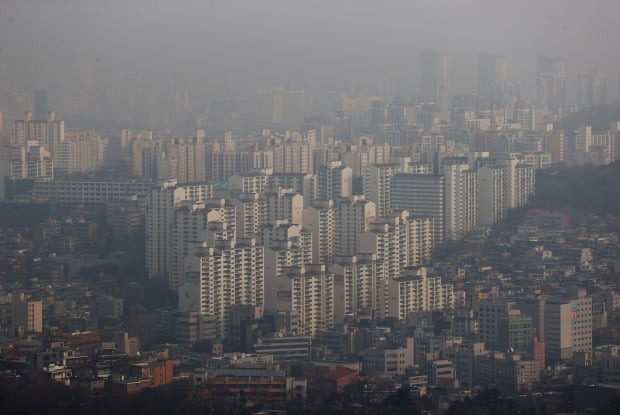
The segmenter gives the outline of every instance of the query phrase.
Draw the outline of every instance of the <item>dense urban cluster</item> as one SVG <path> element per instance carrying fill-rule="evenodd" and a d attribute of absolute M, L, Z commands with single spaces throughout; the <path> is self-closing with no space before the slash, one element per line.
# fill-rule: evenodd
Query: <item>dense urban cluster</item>
<path fill-rule="evenodd" d="M 233 102 L 221 103 L 209 114 L 208 128 L 178 130 L 129 128 L 114 132 L 71 128 L 49 110 L 43 89 L 35 94 L 35 113 L 28 111 L 13 121 L 11 132 L 0 114 L 0 369 L 2 390 L 20 384 L 35 394 L 41 382 L 72 401 L 79 390 L 82 408 L 116 410 L 101 398 L 115 396 L 129 407 L 142 406 L 143 399 L 155 402 L 165 396 L 186 413 L 268 410 L 347 413 L 472 413 L 472 408 L 487 408 L 488 413 L 532 413 L 533 414 L 605 408 L 609 399 L 620 394 L 620 217 L 611 205 L 588 209 L 572 201 L 576 187 L 562 185 L 562 170 L 588 177 L 602 171 L 612 184 L 620 169 L 620 117 L 605 120 L 605 127 L 586 119 L 574 128 L 565 127 L 585 115 L 582 110 L 606 104 L 603 73 L 578 75 L 578 106 L 570 106 L 566 98 L 566 76 L 562 60 L 540 55 L 537 61 L 537 95 L 534 100 L 521 99 L 518 86 L 506 78 L 507 59 L 503 55 L 480 54 L 478 93 L 469 95 L 448 95 L 449 56 L 432 50 L 421 53 L 421 95 L 415 98 L 387 98 L 338 94 L 323 97 L 333 113 L 325 115 L 304 110 L 305 92 L 283 88 L 256 91 L 252 116 L 246 119 Z M 537 189 L 553 188 L 565 203 L 556 207 Z M 152 388 L 162 388 L 159 399 L 149 394 Z"/>

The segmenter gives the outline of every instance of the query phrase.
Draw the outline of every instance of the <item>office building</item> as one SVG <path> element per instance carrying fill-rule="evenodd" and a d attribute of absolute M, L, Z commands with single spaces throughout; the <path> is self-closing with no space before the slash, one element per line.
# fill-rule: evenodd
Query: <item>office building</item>
<path fill-rule="evenodd" d="M 493 299 L 481 301 L 478 310 L 477 318 L 479 326 L 478 336 L 480 340 L 484 342 L 487 349 L 494 350 L 499 347 L 501 334 L 500 327 L 501 322 L 509 317 L 513 311 L 519 312 L 514 302 L 509 301 Z"/>
<path fill-rule="evenodd" d="M 299 335 L 293 336 L 276 335 L 272 337 L 261 337 L 254 345 L 255 353 L 261 356 L 265 355 L 274 357 L 279 360 L 302 360 L 309 359 L 311 355 L 312 337 Z"/>
<path fill-rule="evenodd" d="M 545 352 L 547 363 L 570 360 L 577 353 L 591 354 L 592 350 L 592 298 L 586 295 L 585 290 L 581 290 L 576 297 L 569 299 L 550 299 L 546 301 L 544 312 L 544 330 Z"/>
<path fill-rule="evenodd" d="M 363 373 L 366 375 L 373 375 L 382 376 L 391 375 L 393 376 L 405 374 L 406 369 L 413 367 L 414 363 L 414 339 L 410 337 L 406 339 L 406 344 L 401 346 L 397 345 L 389 345 L 365 349 L 363 355 Z"/>
<path fill-rule="evenodd" d="M 429 217 L 433 220 L 433 236 L 435 246 L 440 246 L 444 242 L 445 222 L 445 178 L 441 175 L 404 173 L 398 173 L 394 175 L 391 190 L 391 203 L 393 209 L 408 210 L 411 215 L 417 215 Z"/>

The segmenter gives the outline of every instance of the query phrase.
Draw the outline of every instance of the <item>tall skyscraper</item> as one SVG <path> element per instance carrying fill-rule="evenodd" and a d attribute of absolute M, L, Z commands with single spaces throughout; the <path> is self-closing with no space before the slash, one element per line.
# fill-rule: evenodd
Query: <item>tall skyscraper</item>
<path fill-rule="evenodd" d="M 45 120 L 47 116 L 48 111 L 48 107 L 47 90 L 35 90 L 35 120 Z"/>
<path fill-rule="evenodd" d="M 537 98 L 538 104 L 546 106 L 549 109 L 554 110 L 566 106 L 566 73 L 564 61 L 559 58 L 541 55 L 537 56 Z"/>
<path fill-rule="evenodd" d="M 504 97 L 504 90 L 507 78 L 507 59 L 505 56 L 491 53 L 480 53 L 478 60 L 478 94 L 481 100 L 485 102 L 500 102 Z"/>
<path fill-rule="evenodd" d="M 583 73 L 578 76 L 578 107 L 583 108 L 606 104 L 606 79 L 605 75 L 599 72 L 594 73 Z"/>
<path fill-rule="evenodd" d="M 423 99 L 429 101 L 436 103 L 440 110 L 442 116 L 447 117 L 449 109 L 448 107 L 449 87 L 449 58 L 446 53 L 438 51 L 421 51 L 420 81 L 420 94 Z"/>

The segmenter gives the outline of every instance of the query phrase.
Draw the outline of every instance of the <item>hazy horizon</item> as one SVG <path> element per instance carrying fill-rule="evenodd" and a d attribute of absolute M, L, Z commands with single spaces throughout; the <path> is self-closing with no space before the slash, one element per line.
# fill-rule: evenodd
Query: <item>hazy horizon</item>
<path fill-rule="evenodd" d="M 36 89 L 48 89 L 51 109 L 59 105 L 61 94 L 84 100 L 86 107 L 94 97 L 104 95 L 152 95 L 154 99 L 171 98 L 166 94 L 184 90 L 213 97 L 234 96 L 261 88 L 282 86 L 310 91 L 347 90 L 361 93 L 409 96 L 418 91 L 419 55 L 421 49 L 442 49 L 450 55 L 451 94 L 475 92 L 477 84 L 477 58 L 479 52 L 501 53 L 508 57 L 508 79 L 521 83 L 523 97 L 534 96 L 536 54 L 560 56 L 566 61 L 569 102 L 576 101 L 576 77 L 578 73 L 600 70 L 607 75 L 608 102 L 616 99 L 620 59 L 610 49 L 608 40 L 620 38 L 620 28 L 616 22 L 620 5 L 614 0 L 595 1 L 563 0 L 500 2 L 489 0 L 449 1 L 393 1 L 381 2 L 361 0 L 294 2 L 273 0 L 259 1 L 170 1 L 144 0 L 103 2 L 68 0 L 4 0 L 0 5 L 0 93 L 26 94 L 25 101 L 32 102 L 31 92 Z"/>

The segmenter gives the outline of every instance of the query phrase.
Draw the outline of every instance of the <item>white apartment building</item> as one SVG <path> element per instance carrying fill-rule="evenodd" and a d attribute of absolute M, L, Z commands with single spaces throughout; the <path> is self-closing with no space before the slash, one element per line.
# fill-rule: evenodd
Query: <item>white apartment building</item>
<path fill-rule="evenodd" d="M 104 154 L 103 141 L 100 137 L 95 135 L 87 136 L 75 135 L 73 139 L 66 139 L 60 142 L 56 143 L 53 156 L 56 170 L 60 173 L 88 172 L 97 170 L 102 166 Z"/>
<path fill-rule="evenodd" d="M 54 167 L 50 152 L 43 147 L 39 145 L 37 141 L 32 140 L 27 142 L 26 146 L 14 147 L 9 147 L 7 153 L 2 161 L 0 159 L 0 177 L 4 180 L 4 176 L 14 179 L 37 179 L 52 180 L 54 176 Z"/>
<path fill-rule="evenodd" d="M 304 209 L 302 223 L 304 228 L 308 229 L 312 234 L 312 253 L 313 263 L 328 264 L 333 262 L 335 254 L 336 238 L 336 209 L 333 204 L 332 200 L 326 201 L 315 201 L 311 207 Z"/>
<path fill-rule="evenodd" d="M 352 183 L 353 177 L 351 168 L 343 165 L 341 161 L 332 161 L 326 166 L 322 166 L 317 169 L 316 199 L 323 200 L 334 200 L 342 198 L 346 199 L 352 197 Z"/>
<path fill-rule="evenodd" d="M 145 231 L 146 235 L 146 262 L 149 278 L 155 279 L 168 280 L 172 289 L 174 283 L 172 265 L 172 249 L 175 206 L 182 201 L 192 200 L 196 202 L 203 202 L 207 200 L 200 197 L 210 197 L 212 189 L 210 185 L 195 185 L 177 186 L 175 181 L 169 181 L 156 188 L 151 189 L 147 194 L 146 201 Z M 232 222 L 234 227 L 234 218 Z"/>
<path fill-rule="evenodd" d="M 206 147 L 204 138 L 200 137 L 194 137 L 190 138 L 173 138 L 165 142 L 165 150 L 166 158 L 170 160 L 173 167 L 169 173 L 171 177 L 175 178 L 179 184 L 203 182 L 206 180 Z"/>
<path fill-rule="evenodd" d="M 171 248 L 172 252 L 171 257 L 171 273 L 170 280 L 172 289 L 178 289 L 179 285 L 183 283 L 182 279 L 184 270 L 184 259 L 189 253 L 189 248 L 200 243 L 199 236 L 202 230 L 206 229 L 208 223 L 207 212 L 203 203 L 197 203 L 191 200 L 179 202 L 175 207 L 173 215 L 173 225 L 171 231 L 172 244 Z"/>
<path fill-rule="evenodd" d="M 337 257 L 336 262 L 328 268 L 334 276 L 335 286 L 335 315 L 336 321 L 341 321 L 347 315 L 351 315 L 362 309 L 374 310 L 380 317 L 385 308 L 384 293 L 384 287 L 387 282 L 383 272 L 384 268 L 374 254 L 360 254 L 353 256 Z"/>
<path fill-rule="evenodd" d="M 413 266 L 426 265 L 432 261 L 434 248 L 434 219 L 422 216 L 418 217 L 413 217 L 409 216 L 403 225 L 406 227 L 406 235 L 405 250 L 407 257 L 407 266 Z"/>
<path fill-rule="evenodd" d="M 378 259 L 382 261 L 387 276 L 393 278 L 400 275 L 404 267 L 426 264 L 431 261 L 433 249 L 433 221 L 429 218 L 411 218 L 408 211 L 395 211 L 383 222 L 371 223 L 368 231 L 363 234 L 360 239 L 359 252 L 376 254 Z"/>
<path fill-rule="evenodd" d="M 314 336 L 321 331 L 334 327 L 334 281 L 333 274 L 327 271 L 325 264 L 308 264 L 300 267 L 289 267 L 284 270 L 285 278 L 283 289 L 278 291 L 277 308 L 283 311 L 290 311 L 291 315 L 299 316 L 299 334 Z"/>
<path fill-rule="evenodd" d="M 304 204 L 304 196 L 298 193 L 294 193 L 292 189 L 283 188 L 279 188 L 274 191 L 263 194 L 266 202 L 266 223 L 275 223 L 276 221 L 286 219 L 288 223 L 301 225 L 302 223 Z"/>
<path fill-rule="evenodd" d="M 513 209 L 527 204 L 529 200 L 535 191 L 535 174 L 533 166 L 524 163 L 520 160 L 515 158 L 512 158 L 498 161 L 504 170 L 504 210 Z"/>
<path fill-rule="evenodd" d="M 353 256 L 360 251 L 360 241 L 362 234 L 370 229 L 370 224 L 376 220 L 376 206 L 374 202 L 368 201 L 362 196 L 357 196 L 352 200 L 344 200 L 339 203 L 336 213 L 335 253 L 335 255 L 342 256 Z"/>
<path fill-rule="evenodd" d="M 185 272 L 184 283 L 179 288 L 179 309 L 184 312 L 197 311 L 204 315 L 215 317 L 217 334 L 221 337 L 225 336 L 226 321 L 228 308 L 233 305 L 252 305 L 262 307 L 264 296 L 264 248 L 256 243 L 255 239 L 239 239 L 235 241 L 227 240 L 217 241 L 213 247 L 195 248 L 185 260 Z"/>
<path fill-rule="evenodd" d="M 618 140 L 614 131 L 607 131 L 594 134 L 591 126 L 582 125 L 577 128 L 577 135 L 575 139 L 575 158 L 578 164 L 592 163 L 598 165 L 611 163 L 616 160 L 617 151 L 616 148 Z"/>
<path fill-rule="evenodd" d="M 441 277 L 428 276 L 428 269 L 421 267 L 410 267 L 405 269 L 403 274 L 399 277 L 395 278 L 388 278 L 387 282 L 386 301 L 386 308 L 385 315 L 403 320 L 407 317 L 408 313 L 415 311 L 426 311 L 451 308 L 454 308 L 454 289 L 452 284 L 442 284 Z"/>
<path fill-rule="evenodd" d="M 501 220 L 505 211 L 504 204 L 504 192 L 503 188 L 504 182 L 504 171 L 501 167 L 495 166 L 484 166 L 479 168 L 477 173 L 478 203 L 478 223 L 482 225 L 492 225 Z"/>
<path fill-rule="evenodd" d="M 268 176 L 261 173 L 244 173 L 242 174 L 235 174 L 228 179 L 229 188 L 234 191 L 245 193 L 262 193 L 267 190 L 268 180 Z"/>
<path fill-rule="evenodd" d="M 257 236 L 259 228 L 266 223 L 266 209 L 267 203 L 256 193 L 246 193 L 239 196 L 239 198 L 234 200 L 233 202 L 236 208 L 236 224 L 237 236 L 241 238 L 249 238 Z"/>
<path fill-rule="evenodd" d="M 362 136 L 357 139 L 354 145 L 347 145 L 340 154 L 340 158 L 344 165 L 351 168 L 354 177 L 364 177 L 370 165 L 377 164 L 391 163 L 391 146 L 387 143 L 377 144 L 373 144 L 373 139 L 366 136 Z"/>
<path fill-rule="evenodd" d="M 54 112 L 49 112 L 46 120 L 32 120 L 32 114 L 29 110 L 24 113 L 24 120 L 15 120 L 13 135 L 11 144 L 17 146 L 23 146 L 30 140 L 36 140 L 44 147 L 49 150 L 53 159 L 55 155 L 56 145 L 65 139 L 64 121 L 56 120 Z"/>
<path fill-rule="evenodd" d="M 386 278 L 393 278 L 400 275 L 401 270 L 407 265 L 406 250 L 404 246 L 406 240 L 404 227 L 401 226 L 402 220 L 398 215 L 389 222 L 372 223 L 368 231 L 361 236 L 360 243 L 360 252 L 365 253 L 374 254 L 381 262 L 384 269 L 383 272 Z"/>
<path fill-rule="evenodd" d="M 445 240 L 458 240 L 462 238 L 476 226 L 478 218 L 477 205 L 477 175 L 475 171 L 469 169 L 469 164 L 450 164 L 444 165 L 443 169 L 445 180 Z"/>
<path fill-rule="evenodd" d="M 389 215 L 392 209 L 391 202 L 392 177 L 401 170 L 401 165 L 394 163 L 386 163 L 382 164 L 375 164 L 369 165 L 364 178 L 364 192 L 367 200 L 376 203 L 377 217 L 383 217 Z"/>
<path fill-rule="evenodd" d="M 207 207 L 204 203 L 198 203 L 191 200 L 180 201 L 175 205 L 172 231 L 171 264 L 171 272 L 169 279 L 171 289 L 176 290 L 182 282 L 185 258 L 193 247 L 200 246 L 214 246 L 216 240 L 235 240 L 235 226 L 221 220 L 221 214 L 220 209 Z"/>
<path fill-rule="evenodd" d="M 280 173 L 312 173 L 314 170 L 314 146 L 290 140 L 288 140 L 272 148 L 274 155 L 274 162 L 273 171 Z"/>
<path fill-rule="evenodd" d="M 312 259 L 312 253 L 311 246 L 312 240 L 310 231 L 297 224 L 291 224 L 286 220 L 278 220 L 273 222 L 267 223 L 260 228 L 258 236 L 258 240 L 260 244 L 267 247 L 271 246 L 272 242 L 286 241 L 291 240 L 295 242 L 295 244 L 300 244 L 306 248 L 305 256 L 309 264 Z"/>
<path fill-rule="evenodd" d="M 534 169 L 534 170 L 550 168 L 552 164 L 552 158 L 551 154 L 543 152 L 528 152 L 523 154 L 525 164 L 531 165 Z"/>
<path fill-rule="evenodd" d="M 304 207 L 305 208 L 309 207 L 315 198 L 316 180 L 316 175 L 309 173 L 275 173 L 268 176 L 268 186 L 272 191 L 276 191 L 280 188 L 291 188 L 293 193 L 303 195 Z"/>
<path fill-rule="evenodd" d="M 260 232 L 259 243 L 265 247 L 265 311 L 287 311 L 279 308 L 278 298 L 287 297 L 290 285 L 285 273 L 286 267 L 300 267 L 311 262 L 311 246 L 312 242 L 310 232 L 298 225 L 290 225 L 286 223 L 279 223 L 275 225 L 270 224 L 262 227 Z"/>

